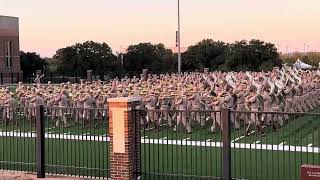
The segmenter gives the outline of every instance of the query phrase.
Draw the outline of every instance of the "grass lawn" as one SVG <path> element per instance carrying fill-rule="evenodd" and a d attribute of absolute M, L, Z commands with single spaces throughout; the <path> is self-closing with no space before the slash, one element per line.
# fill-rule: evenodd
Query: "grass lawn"
<path fill-rule="evenodd" d="M 221 148 L 204 147 L 173 146 L 171 145 L 142 145 L 142 168 L 144 172 L 161 173 L 178 174 L 182 177 L 179 178 L 171 176 L 143 175 L 144 179 L 196 179 L 198 178 L 184 177 L 181 175 L 208 176 L 221 177 L 222 173 L 222 155 Z M 231 153 L 232 157 L 232 162 L 231 166 L 232 170 L 232 177 L 240 179 L 271 180 L 283 180 L 287 179 L 289 180 L 300 179 L 300 166 L 305 163 L 308 164 L 320 164 L 320 158 L 319 154 L 275 151 L 262 150 L 232 149 Z"/>
<path fill-rule="evenodd" d="M 96 176 L 99 177 L 108 177 L 109 161 L 109 142 L 87 141 L 55 139 L 47 139 L 45 143 L 45 151 L 46 173 L 76 175 L 92 177 Z M 35 138 L 4 137 L 0 137 L 0 148 L 1 152 L 0 157 L 0 169 L 11 170 L 34 172 L 36 171 L 36 145 Z M 13 162 L 15 163 L 8 163 L 8 161 Z"/>

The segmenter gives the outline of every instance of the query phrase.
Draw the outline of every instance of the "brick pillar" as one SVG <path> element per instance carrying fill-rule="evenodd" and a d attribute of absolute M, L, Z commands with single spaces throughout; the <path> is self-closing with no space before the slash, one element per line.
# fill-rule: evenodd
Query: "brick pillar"
<path fill-rule="evenodd" d="M 112 180 L 129 180 L 136 179 L 134 172 L 136 171 L 137 167 L 137 163 L 136 145 L 135 128 L 134 123 L 139 119 L 134 119 L 133 113 L 133 109 L 138 107 L 141 102 L 141 98 L 133 97 L 135 98 L 112 98 L 108 100 L 109 106 L 109 125 L 110 147 L 110 176 Z"/>
<path fill-rule="evenodd" d="M 87 70 L 87 82 L 92 82 L 92 70 Z"/>
<path fill-rule="evenodd" d="M 143 69 L 142 72 L 143 77 L 143 81 L 147 81 L 148 77 L 148 69 Z"/>

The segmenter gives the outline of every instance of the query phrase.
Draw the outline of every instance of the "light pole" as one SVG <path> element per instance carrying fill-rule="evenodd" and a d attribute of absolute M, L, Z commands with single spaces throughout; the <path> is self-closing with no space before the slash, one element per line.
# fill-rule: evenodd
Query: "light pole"
<path fill-rule="evenodd" d="M 180 75 L 181 71 L 181 48 L 180 44 L 181 46 L 180 41 L 180 0 L 178 0 L 178 29 L 177 38 L 178 54 L 178 72 Z"/>

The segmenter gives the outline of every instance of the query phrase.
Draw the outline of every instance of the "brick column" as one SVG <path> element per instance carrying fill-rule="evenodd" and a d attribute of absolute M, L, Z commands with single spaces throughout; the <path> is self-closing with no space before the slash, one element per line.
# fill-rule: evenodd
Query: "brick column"
<path fill-rule="evenodd" d="M 149 74 L 148 69 L 143 69 L 142 72 L 143 77 L 143 81 L 147 81 L 148 77 L 148 72 Z"/>
<path fill-rule="evenodd" d="M 136 121 L 140 122 L 139 119 L 134 119 L 133 112 L 132 110 L 138 106 L 141 102 L 141 98 L 133 97 L 135 98 L 113 98 L 108 100 L 109 106 L 109 126 L 110 148 L 110 176 L 112 180 L 129 180 L 136 179 L 134 172 L 136 171 L 137 167 L 136 143 L 135 130 L 135 123 Z"/>
<path fill-rule="evenodd" d="M 92 70 L 87 70 L 87 82 L 92 82 Z"/>

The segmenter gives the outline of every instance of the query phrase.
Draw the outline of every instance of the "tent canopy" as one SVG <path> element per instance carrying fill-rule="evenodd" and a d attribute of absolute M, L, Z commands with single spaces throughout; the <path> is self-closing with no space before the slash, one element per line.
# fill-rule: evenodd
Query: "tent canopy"
<path fill-rule="evenodd" d="M 299 59 L 293 64 L 296 68 L 305 69 L 311 69 L 312 67 L 312 66 L 303 62 Z"/>

